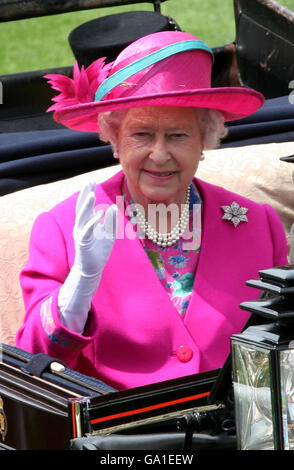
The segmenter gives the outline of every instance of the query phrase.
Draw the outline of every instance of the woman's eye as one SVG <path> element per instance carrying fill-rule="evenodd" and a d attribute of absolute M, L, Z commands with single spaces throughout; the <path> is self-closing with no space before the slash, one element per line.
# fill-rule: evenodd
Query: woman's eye
<path fill-rule="evenodd" d="M 183 133 L 174 133 L 170 135 L 171 138 L 179 140 L 180 139 L 185 139 L 187 136 L 187 134 Z"/>
<path fill-rule="evenodd" d="M 137 132 L 133 134 L 133 137 L 138 140 L 144 140 L 149 139 L 153 136 L 152 135 L 151 133 L 142 131 L 143 132 Z"/>
<path fill-rule="evenodd" d="M 139 137 L 142 137 L 150 135 L 148 132 L 140 131 L 142 132 L 136 132 L 132 135 Z"/>

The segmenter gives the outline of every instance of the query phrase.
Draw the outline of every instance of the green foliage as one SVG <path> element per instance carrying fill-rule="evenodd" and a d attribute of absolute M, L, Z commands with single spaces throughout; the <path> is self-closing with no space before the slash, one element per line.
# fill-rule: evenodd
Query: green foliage
<path fill-rule="evenodd" d="M 12 73 L 68 65 L 72 65 L 74 58 L 68 42 L 68 36 L 71 30 L 83 23 L 97 17 L 124 11 L 137 10 L 153 10 L 152 4 L 139 4 L 97 9 L 18 21 L 0 24 L 0 73 Z M 211 47 L 223 45 L 234 40 L 235 34 L 235 27 L 233 5 L 233 0 L 169 0 L 161 5 L 161 12 L 175 19 L 182 29 L 192 33 L 208 43 Z M 294 10 L 294 0 L 284 0 L 279 2 Z"/>

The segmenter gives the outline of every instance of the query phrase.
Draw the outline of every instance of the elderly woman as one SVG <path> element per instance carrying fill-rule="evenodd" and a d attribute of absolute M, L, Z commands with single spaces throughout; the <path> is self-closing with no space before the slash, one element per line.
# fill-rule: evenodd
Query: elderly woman
<path fill-rule="evenodd" d="M 34 353 L 44 352 L 64 360 L 69 367 L 99 378 L 120 390 L 222 367 L 230 349 L 230 337 L 244 326 L 248 314 L 238 308 L 241 302 L 252 298 L 252 289 L 245 285 L 246 280 L 257 277 L 259 269 L 287 264 L 285 236 L 278 216 L 270 206 L 257 204 L 238 195 L 194 178 L 203 150 L 215 147 L 226 133 L 224 122 L 244 117 L 256 111 L 263 103 L 263 97 L 253 90 L 241 88 L 210 88 L 212 52 L 206 44 L 190 34 L 181 32 L 161 32 L 140 39 L 123 50 L 114 63 L 104 66 L 102 58 L 81 72 L 75 65 L 73 79 L 56 75 L 48 77 L 53 87 L 61 92 L 53 106 L 55 119 L 69 128 L 100 133 L 100 138 L 111 143 L 114 153 L 121 163 L 122 171 L 100 185 L 91 182 L 78 194 L 74 195 L 37 219 L 32 232 L 29 259 L 21 274 L 21 281 L 26 309 L 25 321 L 17 335 L 17 345 Z"/>

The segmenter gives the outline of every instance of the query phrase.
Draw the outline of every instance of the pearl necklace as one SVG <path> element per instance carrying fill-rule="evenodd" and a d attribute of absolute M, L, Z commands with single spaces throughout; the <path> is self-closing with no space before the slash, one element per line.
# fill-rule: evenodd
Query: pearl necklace
<path fill-rule="evenodd" d="M 156 245 L 160 247 L 164 247 L 171 246 L 177 242 L 186 231 L 189 221 L 189 213 L 190 191 L 190 185 L 187 190 L 185 204 L 180 217 L 177 223 L 173 229 L 168 233 L 161 233 L 156 231 L 146 219 L 144 215 L 137 204 L 135 204 L 135 210 L 138 223 L 145 235 L 150 240 Z"/>

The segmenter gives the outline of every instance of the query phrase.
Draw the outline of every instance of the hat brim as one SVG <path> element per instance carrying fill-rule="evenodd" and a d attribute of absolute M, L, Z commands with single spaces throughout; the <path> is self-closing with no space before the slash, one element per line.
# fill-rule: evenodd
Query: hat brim
<path fill-rule="evenodd" d="M 225 121 L 231 121 L 244 118 L 256 112 L 263 104 L 265 99 L 263 95 L 255 90 L 239 87 L 220 87 L 207 89 L 174 91 L 144 96 L 130 96 L 117 99 L 86 103 L 83 103 L 58 110 L 54 112 L 54 119 L 61 124 L 69 128 L 82 131 L 93 132 L 99 132 L 97 121 L 98 114 L 109 111 L 136 107 L 157 106 L 192 107 L 207 108 L 219 110 L 224 116 Z"/>

